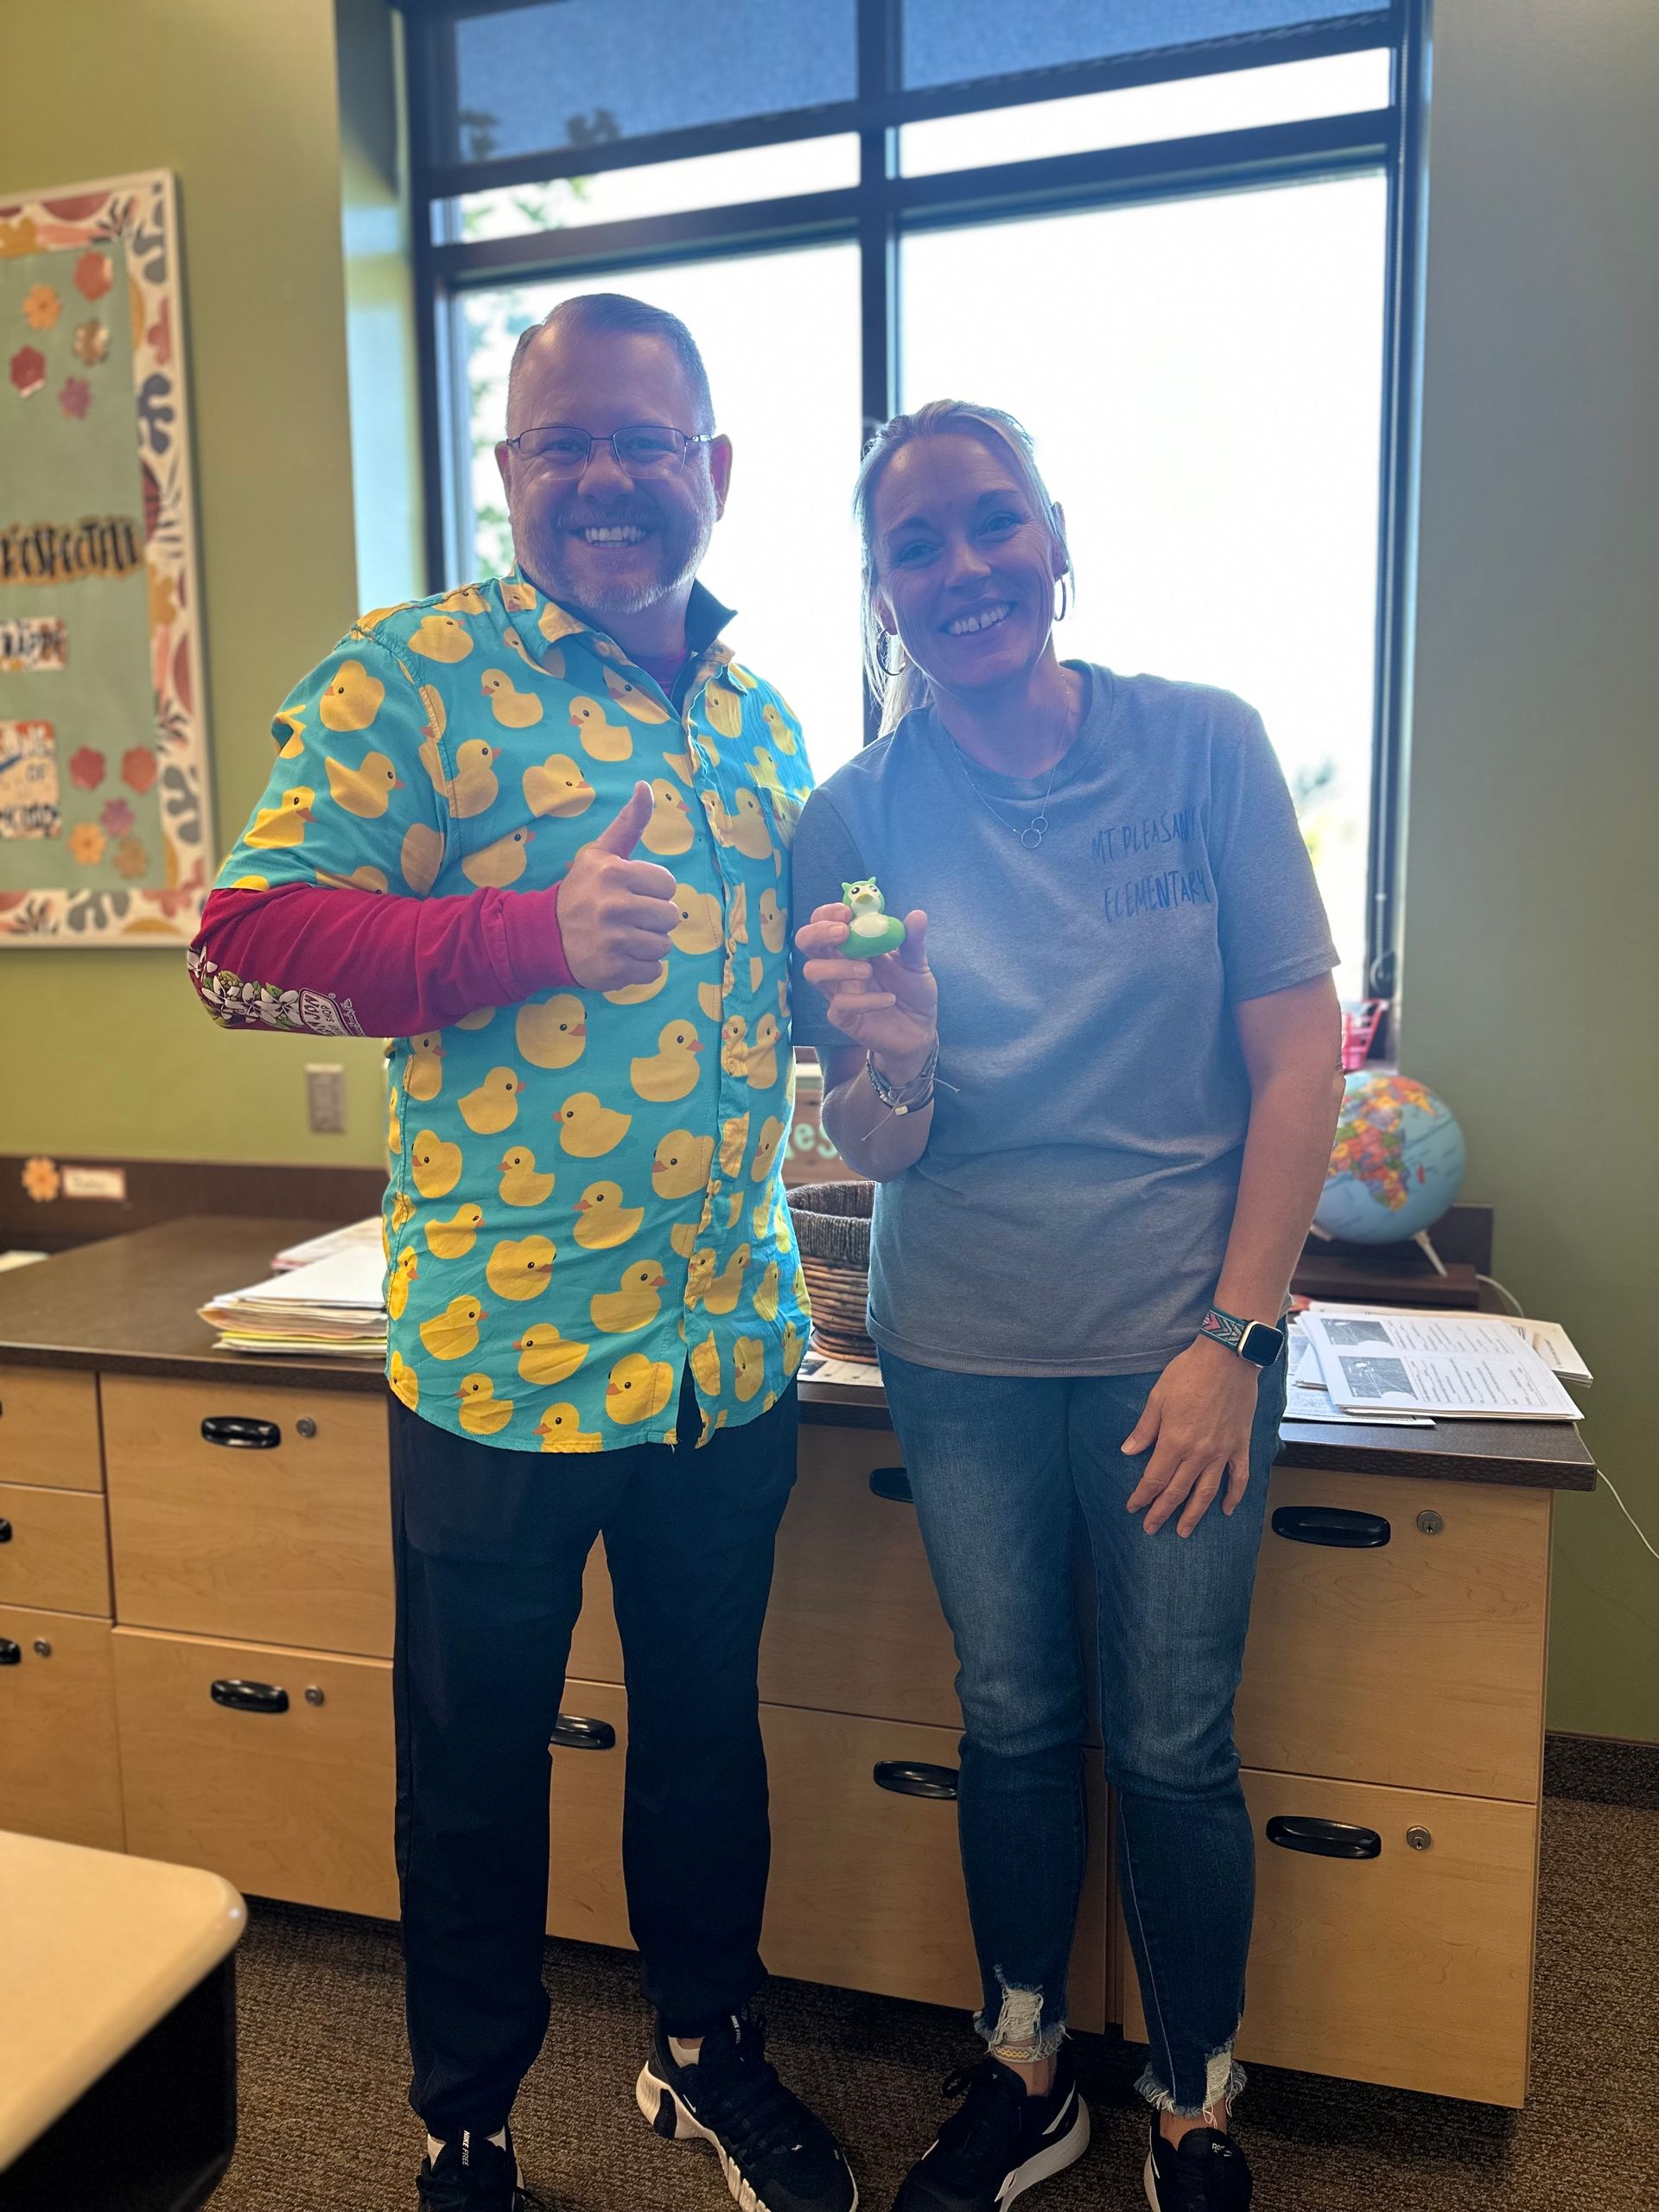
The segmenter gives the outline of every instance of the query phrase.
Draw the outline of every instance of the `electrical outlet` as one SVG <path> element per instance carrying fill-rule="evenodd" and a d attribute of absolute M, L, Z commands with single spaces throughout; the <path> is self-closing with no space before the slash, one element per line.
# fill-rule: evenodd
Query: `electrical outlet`
<path fill-rule="evenodd" d="M 343 1067 L 338 1064 L 307 1064 L 305 1068 L 309 1128 L 314 1134 L 342 1134 L 346 1128 L 346 1094 Z"/>

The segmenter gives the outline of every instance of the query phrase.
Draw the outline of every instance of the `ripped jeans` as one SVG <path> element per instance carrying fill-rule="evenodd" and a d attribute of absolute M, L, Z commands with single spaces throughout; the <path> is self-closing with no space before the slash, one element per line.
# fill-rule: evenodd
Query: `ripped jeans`
<path fill-rule="evenodd" d="M 959 1789 L 960 1847 L 985 1997 L 977 2030 L 1001 2056 L 1027 2059 L 1052 2052 L 1065 2034 L 1067 1969 L 1086 1862 L 1084 1668 L 1078 1643 L 1071 1535 L 1077 1510 L 1088 1539 L 1096 1586 L 1099 1701 L 1106 1772 L 1116 1792 L 1119 1883 L 1148 2028 L 1150 2055 L 1139 2087 L 1150 2103 L 1190 2117 L 1243 2086 L 1231 2049 L 1242 2009 L 1254 1902 L 1254 1837 L 1238 1777 L 1231 1720 L 1285 1389 L 1283 1359 L 1260 1376 L 1247 1495 L 1230 1519 L 1213 1503 L 1190 1539 L 1179 1538 L 1173 1520 L 1151 1538 L 1124 1507 L 1147 1461 L 1121 1453 L 1157 1375 L 1055 1378 L 985 1376 L 925 1368 L 882 1352 L 881 1368 L 934 1579 L 956 1643 L 963 1721 Z"/>

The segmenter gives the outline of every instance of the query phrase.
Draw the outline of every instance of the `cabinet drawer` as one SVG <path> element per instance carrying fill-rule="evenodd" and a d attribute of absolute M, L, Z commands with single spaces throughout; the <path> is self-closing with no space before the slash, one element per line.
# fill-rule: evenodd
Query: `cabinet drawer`
<path fill-rule="evenodd" d="M 111 1608 L 104 1498 L 99 1493 L 0 1484 L 0 1603 L 40 1606 L 61 1611 L 108 1616 Z"/>
<path fill-rule="evenodd" d="M 0 1480 L 56 1488 L 92 1491 L 103 1487 L 97 1379 L 92 1373 L 0 1365 Z"/>
<path fill-rule="evenodd" d="M 109 1623 L 72 1615 L 0 1605 L 0 1827 L 105 1850 L 124 1848 Z"/>
<path fill-rule="evenodd" d="M 1528 2074 L 1537 1839 L 1536 1808 L 1516 1803 L 1249 1772 L 1243 1776 L 1257 1841 L 1257 1896 L 1246 2010 L 1238 2041 L 1240 2057 L 1315 2073 L 1518 2107 L 1524 2101 Z M 1376 1854 L 1335 1858 L 1271 1841 L 1280 1821 L 1337 1823 Z M 1124 2035 L 1147 2039 L 1132 1962 L 1122 1931 Z"/>
<path fill-rule="evenodd" d="M 123 1624 L 385 1657 L 391 1650 L 392 1595 L 387 1425 L 383 1398 L 335 1393 L 107 1376 L 103 1398 L 118 1613 Z"/>
<path fill-rule="evenodd" d="M 370 1915 L 395 1917 L 398 1904 L 394 1855 L 394 1741 L 390 1665 L 373 1660 L 164 1635 L 121 1627 L 113 1633 L 128 1849 L 141 1855 L 211 1869 L 248 1893 Z"/>
<path fill-rule="evenodd" d="M 550 1845 L 548 1933 L 626 1948 L 632 1945 L 622 1877 L 621 1834 L 627 1735 L 626 1694 L 617 1686 L 567 1679 L 551 1758 Z"/>
<path fill-rule="evenodd" d="M 847 1431 L 808 1426 L 800 1430 L 798 1478 L 780 1529 L 760 1673 L 762 1698 L 771 1703 L 960 1726 L 952 1644 L 935 1595 L 894 1438 L 888 1433 Z M 624 1669 L 602 1544 L 596 1544 L 587 1565 L 582 1612 L 573 1638 L 569 1671 L 583 1681 L 621 1683 Z M 871 1476 L 882 1470 L 881 1494 L 871 1487 Z"/>
<path fill-rule="evenodd" d="M 879 1784 L 877 1772 L 897 1783 L 918 1765 L 955 1779 L 957 1732 L 766 1706 L 763 1711 L 770 1777 L 773 1849 L 763 1949 L 773 1973 L 977 2011 L 982 1997 L 961 1873 L 955 1799 L 912 1795 Z M 1096 2031 L 1103 2024 L 1106 1948 L 1103 1910 L 1106 1834 L 1098 1761 L 1090 1760 L 1090 1796 L 1093 1854 L 1070 1975 L 1070 2012 L 1076 2026 Z"/>
<path fill-rule="evenodd" d="M 1249 1767 L 1533 1802 L 1540 1795 L 1551 1503 L 1548 1491 L 1282 1469 L 1274 1476 L 1236 1722 L 1240 1754 Z"/>
<path fill-rule="evenodd" d="M 774 1580 L 760 1659 L 761 1697 L 771 1703 L 959 1728 L 954 1649 L 931 1581 L 896 1438 L 892 1433 L 806 1425 L 800 1430 L 798 1481 L 779 1531 Z"/>

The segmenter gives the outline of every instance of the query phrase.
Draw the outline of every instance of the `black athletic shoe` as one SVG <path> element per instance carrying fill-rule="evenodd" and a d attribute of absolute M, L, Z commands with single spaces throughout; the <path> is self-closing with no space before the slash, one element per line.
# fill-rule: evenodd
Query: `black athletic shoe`
<path fill-rule="evenodd" d="M 859 2194 L 847 2163 L 829 2129 L 780 2079 L 765 2054 L 764 2022 L 745 2014 L 703 2038 L 697 2064 L 677 2064 L 659 2029 L 652 2057 L 639 2075 L 635 2094 L 641 2111 L 664 2141 L 710 2143 L 721 2159 L 731 2195 L 744 2212 L 855 2212 Z"/>
<path fill-rule="evenodd" d="M 946 2078 L 944 2094 L 963 2096 L 963 2102 L 901 2186 L 893 2212 L 1001 2212 L 1020 2196 L 1070 2165 L 1083 2155 L 1090 2141 L 1089 2113 L 1077 2089 L 1074 2068 L 1062 2045 L 1052 2090 L 1040 2098 L 1028 2094 L 1020 2076 L 989 2055 Z"/>
<path fill-rule="evenodd" d="M 1147 2202 L 1153 2212 L 1246 2212 L 1252 2201 L 1252 2178 L 1244 2155 L 1230 2134 L 1206 2127 L 1192 2130 L 1177 2146 L 1164 2138 L 1155 2116 L 1151 2124 L 1150 2146 L 1143 2177 Z"/>
<path fill-rule="evenodd" d="M 509 2129 L 505 2150 L 480 2133 L 465 2132 L 445 2144 L 435 2163 L 429 2157 L 423 2161 L 417 2185 L 422 2212 L 545 2212 L 542 2200 L 524 2188 Z"/>

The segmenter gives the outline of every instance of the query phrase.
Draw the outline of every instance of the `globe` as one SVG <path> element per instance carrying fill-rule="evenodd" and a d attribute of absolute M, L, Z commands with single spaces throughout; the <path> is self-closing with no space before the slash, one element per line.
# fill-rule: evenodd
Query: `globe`
<path fill-rule="evenodd" d="M 1465 1142 L 1458 1122 L 1441 1099 L 1422 1084 L 1400 1074 L 1362 1070 L 1345 1077 L 1344 1097 L 1325 1189 L 1314 1217 L 1317 1227 L 1334 1237 L 1363 1243 L 1383 1243 L 1414 1238 L 1439 1219 L 1458 1196 L 1465 1170 Z"/>

